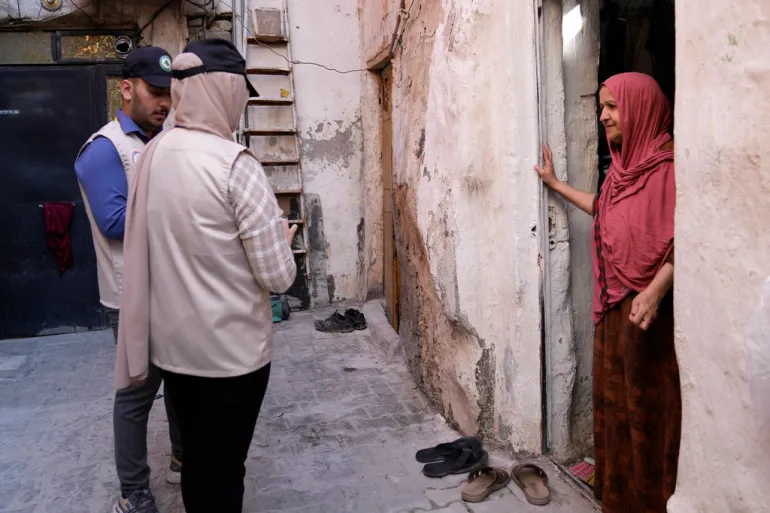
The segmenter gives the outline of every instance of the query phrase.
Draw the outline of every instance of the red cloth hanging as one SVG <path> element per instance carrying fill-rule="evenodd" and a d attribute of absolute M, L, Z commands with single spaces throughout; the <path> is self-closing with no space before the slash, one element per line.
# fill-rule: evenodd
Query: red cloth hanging
<path fill-rule="evenodd" d="M 72 203 L 60 202 L 46 202 L 44 205 L 44 211 L 47 241 L 48 246 L 52 251 L 56 260 L 60 276 L 65 270 L 65 269 L 73 264 L 70 231 L 70 227 L 74 211 L 74 206 Z"/>

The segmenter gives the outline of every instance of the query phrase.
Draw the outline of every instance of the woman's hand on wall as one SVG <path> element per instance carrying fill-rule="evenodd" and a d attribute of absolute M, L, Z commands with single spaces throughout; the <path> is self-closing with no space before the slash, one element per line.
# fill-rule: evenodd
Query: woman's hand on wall
<path fill-rule="evenodd" d="M 554 187 L 559 181 L 555 173 L 555 170 L 553 164 L 553 155 L 550 147 L 547 143 L 542 145 L 543 161 L 543 166 L 537 165 L 537 163 L 534 167 L 542 181 L 549 187 Z"/>
<path fill-rule="evenodd" d="M 581 210 L 593 216 L 594 211 L 594 203 L 595 195 L 581 191 L 571 186 L 567 183 L 559 180 L 555 173 L 553 162 L 553 155 L 550 147 L 547 143 L 542 145 L 543 159 L 543 166 L 535 165 L 534 168 L 545 185 L 562 196 Z"/>

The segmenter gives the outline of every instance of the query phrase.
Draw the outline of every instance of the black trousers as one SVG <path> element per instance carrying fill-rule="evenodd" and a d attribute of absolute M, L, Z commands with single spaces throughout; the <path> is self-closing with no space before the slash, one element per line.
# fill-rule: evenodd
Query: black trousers
<path fill-rule="evenodd" d="M 179 428 L 185 453 L 182 468 L 182 494 L 186 513 L 241 513 L 244 493 L 245 462 L 262 402 L 268 385 L 270 370 L 269 364 L 254 372 L 241 376 L 229 378 L 207 378 L 162 371 L 163 378 L 179 422 Z"/>

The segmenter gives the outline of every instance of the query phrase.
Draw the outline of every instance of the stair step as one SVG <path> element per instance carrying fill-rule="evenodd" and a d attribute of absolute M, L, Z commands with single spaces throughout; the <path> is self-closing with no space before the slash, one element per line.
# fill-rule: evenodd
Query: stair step
<path fill-rule="evenodd" d="M 289 190 L 275 190 L 273 191 L 275 195 L 292 195 L 301 194 L 303 190 L 299 189 L 293 189 Z"/>
<path fill-rule="evenodd" d="M 256 135 L 271 135 L 294 134 L 296 131 L 295 127 L 294 110 L 291 106 L 280 106 L 271 105 L 267 106 L 249 106 L 247 125 L 249 131 L 256 132 L 261 132 Z"/>
<path fill-rule="evenodd" d="M 292 84 L 290 75 L 266 75 L 252 74 L 248 76 L 249 80 L 259 93 L 261 97 L 251 99 L 265 102 L 274 101 L 289 101 L 293 103 L 294 98 Z"/>
<path fill-rule="evenodd" d="M 299 165 L 299 159 L 275 160 L 270 160 L 264 159 L 266 160 L 260 160 L 261 166 L 280 166 Z"/>
<path fill-rule="evenodd" d="M 259 98 L 250 98 L 248 104 L 255 106 L 290 106 L 293 104 L 293 100 L 289 99 L 281 99 Z"/>
<path fill-rule="evenodd" d="M 260 75 L 269 75 L 273 76 L 278 75 L 287 76 L 291 73 L 291 69 L 273 68 L 247 68 L 247 74 Z"/>
<path fill-rule="evenodd" d="M 288 59 L 289 53 L 287 44 L 259 44 L 257 45 L 248 45 L 246 52 L 246 63 L 247 73 L 270 74 L 286 74 L 290 73 L 291 65 Z"/>
<path fill-rule="evenodd" d="M 284 36 L 280 36 L 260 35 L 250 35 L 247 39 L 248 44 L 256 44 L 265 43 L 263 44 L 272 43 L 287 43 L 290 41 Z"/>
<path fill-rule="evenodd" d="M 289 129 L 262 130 L 250 129 L 245 129 L 244 133 L 251 136 L 259 136 L 290 135 L 294 135 L 296 131 Z"/>

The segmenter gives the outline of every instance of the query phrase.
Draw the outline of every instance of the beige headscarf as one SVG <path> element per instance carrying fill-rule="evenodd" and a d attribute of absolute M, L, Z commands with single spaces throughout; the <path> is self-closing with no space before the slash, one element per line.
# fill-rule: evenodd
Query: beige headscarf
<path fill-rule="evenodd" d="M 115 375 L 115 387 L 120 389 L 143 382 L 147 377 L 150 359 L 149 331 L 150 323 L 150 296 L 149 251 L 147 232 L 147 214 L 150 170 L 155 150 L 172 128 L 153 139 L 146 147 L 136 167 L 127 200 L 126 228 L 124 238 L 124 284 L 122 293 Z M 231 141 L 248 101 L 249 95 L 244 76 L 223 72 L 199 73 L 182 80 L 173 79 L 171 88 L 172 102 L 176 112 L 175 126 L 186 129 L 205 131 Z M 184 70 L 200 66 L 202 62 L 198 56 L 192 53 L 182 53 L 174 61 L 173 70 Z"/>

